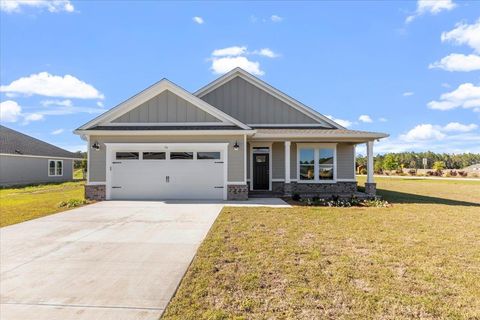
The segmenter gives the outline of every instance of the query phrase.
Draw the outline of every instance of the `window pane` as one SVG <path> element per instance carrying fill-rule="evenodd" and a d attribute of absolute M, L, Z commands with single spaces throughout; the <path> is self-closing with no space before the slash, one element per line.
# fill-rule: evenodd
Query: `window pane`
<path fill-rule="evenodd" d="M 57 175 L 62 175 L 62 163 L 63 165 L 62 161 L 57 161 L 56 174 Z"/>
<path fill-rule="evenodd" d="M 143 152 L 143 159 L 146 160 L 165 160 L 166 158 L 166 153 L 164 152 Z"/>
<path fill-rule="evenodd" d="M 193 159 L 193 152 L 171 152 L 170 155 L 170 159 Z"/>
<path fill-rule="evenodd" d="M 49 161 L 49 175 L 55 175 L 55 161 Z"/>
<path fill-rule="evenodd" d="M 334 150 L 332 149 L 319 149 L 319 164 L 328 164 L 333 165 Z"/>
<path fill-rule="evenodd" d="M 319 171 L 319 180 L 333 180 L 333 167 L 331 166 L 320 166 Z"/>
<path fill-rule="evenodd" d="M 117 152 L 116 155 L 116 159 L 119 160 L 134 160 L 139 159 L 139 152 Z"/>
<path fill-rule="evenodd" d="M 253 147 L 253 153 L 269 153 L 269 148 L 267 147 Z"/>
<path fill-rule="evenodd" d="M 197 159 L 213 160 L 217 160 L 220 159 L 220 152 L 197 152 Z"/>
<path fill-rule="evenodd" d="M 301 149 L 300 152 L 300 160 L 299 158 L 300 164 L 314 164 L 314 149 Z"/>
<path fill-rule="evenodd" d="M 260 163 L 265 163 L 267 160 L 267 156 L 265 155 L 259 155 L 255 156 L 255 162 Z"/>
<path fill-rule="evenodd" d="M 314 165 L 300 165 L 300 180 L 314 180 Z"/>

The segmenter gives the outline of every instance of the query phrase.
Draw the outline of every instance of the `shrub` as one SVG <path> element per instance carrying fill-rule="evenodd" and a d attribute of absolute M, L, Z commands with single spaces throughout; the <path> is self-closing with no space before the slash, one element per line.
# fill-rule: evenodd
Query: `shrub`
<path fill-rule="evenodd" d="M 360 171 L 360 174 L 365 175 L 367 174 L 367 169 L 366 168 L 362 168 Z"/>
<path fill-rule="evenodd" d="M 458 174 L 463 177 L 467 177 L 468 175 L 469 174 L 465 171 L 458 171 Z"/>
<path fill-rule="evenodd" d="M 88 201 L 84 199 L 71 199 L 67 201 L 63 201 L 58 204 L 58 207 L 62 208 L 65 207 L 70 208 L 74 208 L 88 203 Z"/>
<path fill-rule="evenodd" d="M 426 174 L 428 176 L 433 176 L 434 174 L 434 172 L 432 171 L 427 171 Z"/>
<path fill-rule="evenodd" d="M 301 199 L 301 197 L 298 193 L 294 193 L 292 196 L 292 200 L 295 201 L 300 201 Z"/>
<path fill-rule="evenodd" d="M 435 161 L 432 167 L 435 171 L 440 171 L 440 172 L 445 169 L 445 162 L 443 161 Z"/>
<path fill-rule="evenodd" d="M 349 199 L 341 199 L 337 196 L 333 196 L 328 199 L 319 199 L 318 197 L 310 198 L 306 198 L 301 200 L 305 205 L 310 206 L 317 206 L 340 207 L 350 207 L 354 206 L 367 207 L 388 207 L 391 205 L 387 201 L 376 199 L 364 200 L 360 200 L 354 196 Z"/>
<path fill-rule="evenodd" d="M 387 154 L 384 159 L 383 162 L 383 169 L 388 170 L 395 170 L 400 167 L 394 155 L 391 154 Z"/>
<path fill-rule="evenodd" d="M 410 176 L 415 176 L 417 172 L 415 169 L 410 169 L 408 172 L 408 174 L 412 175 Z"/>

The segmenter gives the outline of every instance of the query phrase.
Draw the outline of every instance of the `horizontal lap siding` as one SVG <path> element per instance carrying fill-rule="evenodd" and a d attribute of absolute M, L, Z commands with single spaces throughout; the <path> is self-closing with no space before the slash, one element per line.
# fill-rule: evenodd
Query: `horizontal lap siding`
<path fill-rule="evenodd" d="M 337 146 L 337 179 L 355 179 L 355 174 L 354 169 L 355 147 L 353 144 L 345 143 L 339 143 Z"/>
<path fill-rule="evenodd" d="M 285 151 L 284 142 L 276 142 L 272 144 L 272 179 L 284 179 L 285 177 Z"/>
<path fill-rule="evenodd" d="M 114 123 L 151 123 L 202 122 L 219 122 L 219 120 L 191 103 L 167 90 L 123 115 L 112 121 Z"/>
<path fill-rule="evenodd" d="M 91 136 L 89 141 L 98 141 L 100 144 L 100 150 L 96 151 L 90 151 L 90 161 L 89 166 L 91 182 L 106 182 L 106 148 L 104 143 L 229 143 L 228 152 L 228 182 L 244 182 L 244 155 L 243 136 L 239 136 Z M 233 150 L 233 146 L 237 142 L 240 147 L 237 151 Z"/>
<path fill-rule="evenodd" d="M 2 156 L 0 158 L 0 185 L 31 184 L 39 183 L 58 182 L 69 181 L 73 179 L 72 164 L 72 160 L 63 160 L 63 170 L 63 175 L 58 177 L 52 177 L 48 176 L 48 158 L 21 157 L 19 156 Z M 57 158 L 52 157 L 51 160 L 62 160 Z"/>
<path fill-rule="evenodd" d="M 307 116 L 303 113 L 263 90 L 258 88 L 240 77 L 236 77 L 202 97 L 203 100 L 214 106 L 244 123 L 255 124 L 318 124 L 318 122 Z"/>

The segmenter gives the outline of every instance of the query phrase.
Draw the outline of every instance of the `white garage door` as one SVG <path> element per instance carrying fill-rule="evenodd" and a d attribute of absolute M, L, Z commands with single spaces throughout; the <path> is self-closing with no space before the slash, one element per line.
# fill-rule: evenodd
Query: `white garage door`
<path fill-rule="evenodd" d="M 131 148 L 117 149 L 111 152 L 110 199 L 140 199 L 144 200 L 153 199 L 224 199 L 224 177 L 225 173 L 224 152 L 221 148 L 199 146 L 167 148 L 169 147 L 160 147 L 145 149 Z"/>

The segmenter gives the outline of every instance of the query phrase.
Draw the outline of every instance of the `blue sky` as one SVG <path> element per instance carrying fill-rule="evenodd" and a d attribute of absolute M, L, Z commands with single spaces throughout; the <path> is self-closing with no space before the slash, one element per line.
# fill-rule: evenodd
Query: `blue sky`
<path fill-rule="evenodd" d="M 151 1 L 38 1 L 1 0 L 0 25 L 0 89 L 2 124 L 70 150 L 85 150 L 87 145 L 72 130 L 164 77 L 193 92 L 234 66 L 242 66 L 262 79 L 320 112 L 336 119 L 351 129 L 387 132 L 392 136 L 376 145 L 376 152 L 419 150 L 430 150 L 440 152 L 480 152 L 480 2 L 448 0 L 429 1 L 309 2 L 164 3 Z"/>

